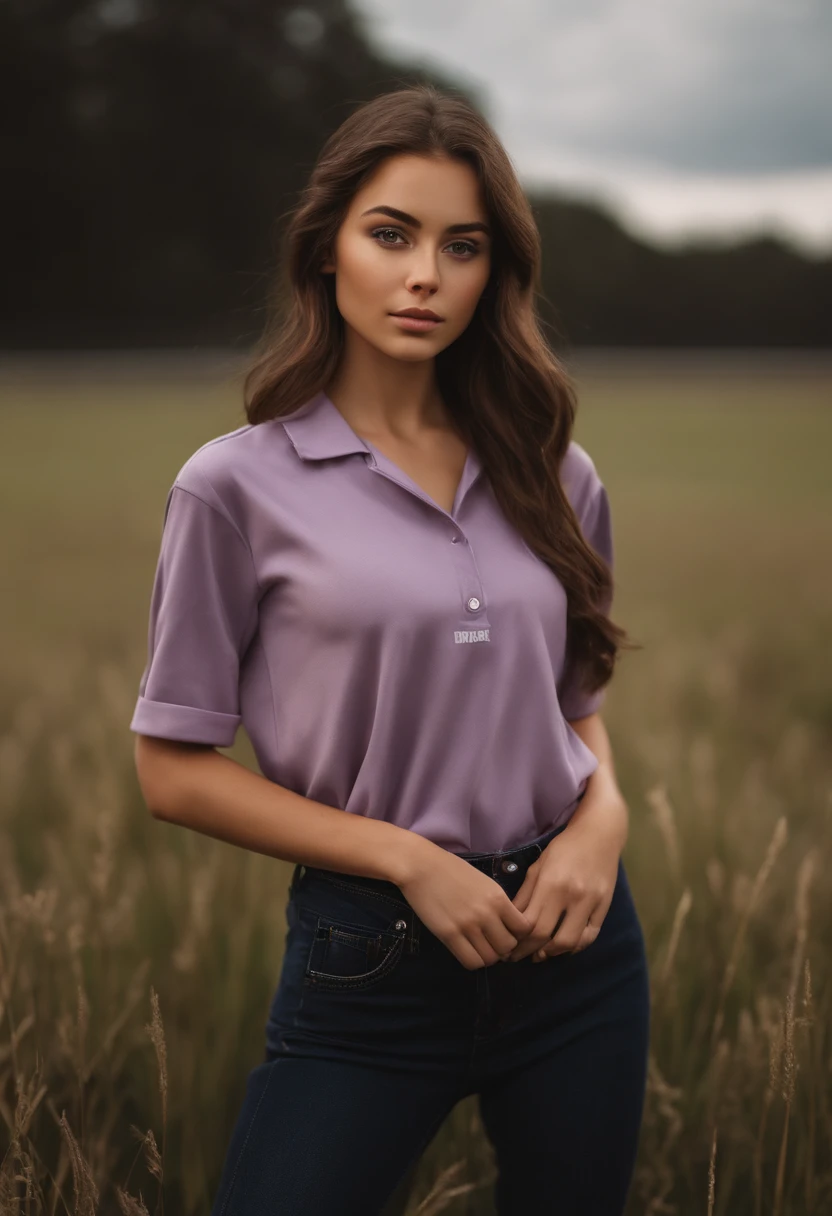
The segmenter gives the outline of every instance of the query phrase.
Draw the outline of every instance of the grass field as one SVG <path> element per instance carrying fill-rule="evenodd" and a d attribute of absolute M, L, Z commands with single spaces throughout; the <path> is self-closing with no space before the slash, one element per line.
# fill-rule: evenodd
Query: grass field
<path fill-rule="evenodd" d="M 625 861 L 648 944 L 653 992 L 651 1071 L 639 1159 L 627 1215 L 817 1216 L 832 1211 L 832 745 L 832 358 L 797 356 L 608 354 L 574 360 L 581 404 L 575 436 L 590 452 L 611 496 L 616 550 L 616 619 L 644 649 L 623 655 L 604 713 L 632 821 Z M 289 866 L 150 819 L 137 788 L 128 726 L 144 661 L 149 600 L 167 490 L 181 464 L 203 441 L 244 423 L 236 359 L 220 355 L 5 360 L 0 366 L 0 545 L 5 591 L 0 603 L 0 970 L 0 1212 L 141 1212 L 115 1196 L 118 1185 L 158 1212 L 161 1174 L 168 1214 L 206 1214 L 248 1072 L 261 1058 L 265 1015 L 280 966 Z M 425 1154 L 410 1185 L 407 1213 L 491 1214 L 494 1164 L 473 1099 L 457 1107 Z M 230 755 L 255 764 L 242 734 Z"/>

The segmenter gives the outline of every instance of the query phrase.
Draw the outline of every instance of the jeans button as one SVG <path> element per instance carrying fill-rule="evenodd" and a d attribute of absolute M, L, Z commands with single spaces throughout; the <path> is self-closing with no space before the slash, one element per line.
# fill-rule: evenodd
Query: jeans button
<path fill-rule="evenodd" d="M 395 922 L 395 929 L 401 931 L 407 929 L 407 923 L 404 919 L 400 919 Z"/>
<path fill-rule="evenodd" d="M 516 871 L 518 867 L 516 863 L 508 859 L 507 859 L 502 862 L 502 868 L 504 872 L 508 873 L 512 873 Z"/>

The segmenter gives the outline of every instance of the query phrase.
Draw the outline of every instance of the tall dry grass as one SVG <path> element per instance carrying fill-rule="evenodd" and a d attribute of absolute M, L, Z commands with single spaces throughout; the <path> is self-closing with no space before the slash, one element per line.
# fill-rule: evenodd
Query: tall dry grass
<path fill-rule="evenodd" d="M 647 649 L 624 659 L 604 711 L 632 821 L 625 861 L 648 946 L 652 992 L 651 1047 L 645 1117 L 627 1216 L 823 1216 L 832 1210 L 832 1043 L 830 1039 L 832 888 L 832 684 L 830 668 L 829 370 L 745 366 L 700 372 L 693 357 L 679 369 L 603 365 L 582 381 L 584 441 L 606 479 L 615 506 L 619 617 Z M 0 487 L 12 524 L 0 533 L 0 562 L 15 573 L 15 594 L 0 598 L 0 630 L 5 642 L 0 673 L 0 1214 L 111 1213 L 207 1216 L 249 1069 L 262 1058 L 265 1018 L 280 966 L 289 866 L 153 820 L 142 803 L 133 768 L 129 722 L 142 666 L 147 607 L 165 492 L 180 463 L 204 440 L 238 425 L 235 388 L 208 367 L 202 377 L 106 370 L 96 379 L 62 365 L 48 384 L 37 368 L 0 381 Z M 496 1164 L 472 1098 L 453 1111 L 386 1215 L 491 1216 Z M 251 759 L 243 738 L 234 757 Z"/>
<path fill-rule="evenodd" d="M 207 1213 L 246 1073 L 261 1058 L 264 1021 L 280 958 L 289 867 L 152 820 L 141 803 L 132 767 L 128 722 L 135 692 L 126 671 L 110 662 L 80 663 L 58 670 L 51 661 L 18 701 L 5 705 L 7 724 L 0 742 L 0 1110 L 4 1131 L 0 1186 L 1 1213 Z M 652 989 L 652 1045 L 641 1147 L 628 1211 L 652 1216 L 706 1212 L 738 1216 L 816 1216 L 832 1210 L 832 1100 L 829 927 L 832 805 L 828 753 L 820 726 L 796 717 L 763 747 L 736 754 L 747 739 L 725 726 L 751 712 L 742 671 L 762 660 L 750 637 L 739 647 L 735 636 L 711 643 L 707 658 L 665 650 L 651 662 L 646 683 L 659 702 L 677 701 L 677 713 L 650 734 L 609 724 L 632 817 L 626 861 L 649 947 Z M 410 1187 L 407 1213 L 492 1212 L 493 1153 L 472 1100 L 458 1106 L 423 1158 Z M 697 702 L 697 725 L 682 705 Z M 715 681 L 712 668 L 737 667 Z"/>

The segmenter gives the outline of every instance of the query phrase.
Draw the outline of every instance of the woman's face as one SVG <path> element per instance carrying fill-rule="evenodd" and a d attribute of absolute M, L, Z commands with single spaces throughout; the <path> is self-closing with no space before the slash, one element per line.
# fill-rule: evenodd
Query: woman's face
<path fill-rule="evenodd" d="M 491 265 L 491 236 L 477 176 L 469 164 L 449 159 L 406 154 L 388 158 L 354 197 L 336 237 L 333 259 L 323 263 L 322 271 L 335 274 L 336 303 L 347 326 L 374 347 L 395 359 L 417 361 L 431 358 L 454 341 L 468 326 L 489 276 Z M 443 320 L 423 331 L 411 331 L 390 314 L 412 307 L 431 310 Z"/>

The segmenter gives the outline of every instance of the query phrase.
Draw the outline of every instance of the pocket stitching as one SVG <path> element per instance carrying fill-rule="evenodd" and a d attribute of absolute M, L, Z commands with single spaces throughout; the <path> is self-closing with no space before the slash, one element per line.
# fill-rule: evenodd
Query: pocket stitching
<path fill-rule="evenodd" d="M 368 987 L 385 976 L 401 958 L 407 931 L 396 931 L 388 930 L 370 931 L 364 928 L 362 934 L 353 936 L 363 936 L 367 942 L 375 937 L 381 938 L 393 936 L 395 940 L 385 956 L 379 964 L 369 971 L 355 976 L 343 976 L 316 970 L 311 965 L 315 948 L 319 941 L 327 939 L 318 936 L 322 929 L 330 931 L 351 923 L 323 916 L 318 916 L 315 935 L 311 943 L 307 957 L 303 980 L 307 987 L 338 990 L 346 988 L 363 988 Z M 363 928 L 353 924 L 351 928 Z"/>

